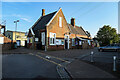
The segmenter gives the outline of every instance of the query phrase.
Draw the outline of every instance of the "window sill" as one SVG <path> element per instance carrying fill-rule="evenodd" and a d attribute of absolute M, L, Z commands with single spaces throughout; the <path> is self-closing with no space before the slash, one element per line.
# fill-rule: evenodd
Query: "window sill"
<path fill-rule="evenodd" d="M 55 44 L 48 44 L 51 45 L 57 45 Z"/>

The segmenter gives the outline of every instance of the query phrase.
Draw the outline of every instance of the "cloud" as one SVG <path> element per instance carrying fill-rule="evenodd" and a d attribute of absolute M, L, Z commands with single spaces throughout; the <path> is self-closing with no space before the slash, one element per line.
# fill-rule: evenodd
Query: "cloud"
<path fill-rule="evenodd" d="M 32 21 L 26 18 L 20 18 L 23 20 L 29 22 L 30 22 Z"/>
<path fill-rule="evenodd" d="M 20 19 L 28 22 L 32 22 L 31 17 L 24 15 L 17 14 L 14 14 L 10 15 L 2 15 L 2 17 L 16 17 Z"/>

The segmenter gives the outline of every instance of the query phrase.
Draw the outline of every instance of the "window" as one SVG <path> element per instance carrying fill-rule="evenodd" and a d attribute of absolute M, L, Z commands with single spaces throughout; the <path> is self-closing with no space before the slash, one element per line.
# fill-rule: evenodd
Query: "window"
<path fill-rule="evenodd" d="M 50 40 L 49 38 L 50 42 L 49 40 L 50 45 L 55 45 L 56 43 L 56 33 L 51 33 L 50 31 Z"/>
<path fill-rule="evenodd" d="M 62 27 L 62 17 L 59 17 L 59 27 Z"/>
<path fill-rule="evenodd" d="M 32 36 L 30 39 L 30 43 L 32 43 Z"/>
<path fill-rule="evenodd" d="M 27 43 L 29 43 L 29 38 L 27 38 Z"/>
<path fill-rule="evenodd" d="M 72 46 L 75 46 L 75 40 L 76 39 L 72 38 Z"/>
<path fill-rule="evenodd" d="M 64 44 L 64 40 L 63 39 L 61 43 L 62 43 L 63 46 Z"/>
<path fill-rule="evenodd" d="M 45 45 L 45 32 L 42 32 L 41 35 L 41 39 L 42 45 Z"/>

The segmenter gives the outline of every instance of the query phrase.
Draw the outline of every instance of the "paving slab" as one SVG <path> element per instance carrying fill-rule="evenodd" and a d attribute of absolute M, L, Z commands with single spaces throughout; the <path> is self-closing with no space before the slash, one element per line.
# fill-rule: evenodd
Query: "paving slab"
<path fill-rule="evenodd" d="M 66 66 L 66 70 L 69 72 L 73 79 L 74 78 L 117 78 L 111 74 L 104 71 L 100 69 L 99 68 L 92 65 L 79 60 L 76 60 Z"/>

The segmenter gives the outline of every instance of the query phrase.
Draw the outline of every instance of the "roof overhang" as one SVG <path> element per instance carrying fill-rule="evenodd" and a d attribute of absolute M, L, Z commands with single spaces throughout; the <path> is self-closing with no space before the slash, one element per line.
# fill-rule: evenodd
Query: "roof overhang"
<path fill-rule="evenodd" d="M 51 19 L 46 25 L 47 27 L 49 25 L 58 13 L 61 9 L 60 7 L 59 9 Z"/>
<path fill-rule="evenodd" d="M 75 38 L 82 40 L 88 40 L 93 41 L 91 39 L 79 37 L 78 36 Z"/>

